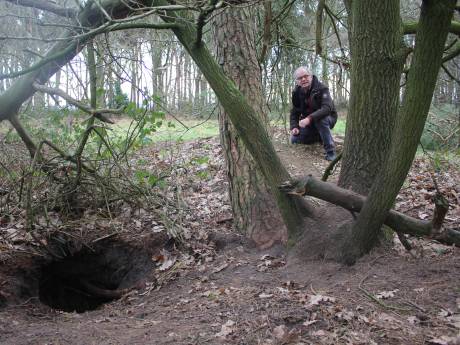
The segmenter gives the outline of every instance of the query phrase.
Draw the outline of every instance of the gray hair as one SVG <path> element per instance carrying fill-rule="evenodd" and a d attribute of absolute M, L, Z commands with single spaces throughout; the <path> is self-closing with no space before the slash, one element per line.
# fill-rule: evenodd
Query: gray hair
<path fill-rule="evenodd" d="M 304 66 L 301 66 L 299 67 L 295 70 L 293 75 L 294 79 L 298 79 L 297 78 L 301 71 L 305 71 L 308 75 L 312 75 L 312 73 L 310 69 L 308 67 Z"/>

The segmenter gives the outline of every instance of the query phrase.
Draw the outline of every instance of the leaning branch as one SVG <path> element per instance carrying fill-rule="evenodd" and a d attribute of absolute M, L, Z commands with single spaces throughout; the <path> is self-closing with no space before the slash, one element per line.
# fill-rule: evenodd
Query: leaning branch
<path fill-rule="evenodd" d="M 151 23 L 144 23 L 140 22 L 142 23 L 122 23 L 118 24 L 118 23 L 108 26 L 104 31 L 105 32 L 111 32 L 124 30 L 135 29 L 148 29 L 163 30 L 179 28 L 181 24 L 173 23 L 159 23 L 155 24 Z"/>
<path fill-rule="evenodd" d="M 0 74 L 0 80 L 13 78 L 17 77 L 33 72 L 50 63 L 57 60 L 62 57 L 65 56 L 75 50 L 77 45 L 70 45 L 63 50 L 51 55 L 45 57 L 36 63 L 27 68 L 25 68 L 19 71 L 5 74 Z"/>
<path fill-rule="evenodd" d="M 456 78 L 449 70 L 444 64 L 442 65 L 441 66 L 441 67 L 444 71 L 451 79 L 457 81 L 455 82 L 460 83 L 460 79 Z"/>

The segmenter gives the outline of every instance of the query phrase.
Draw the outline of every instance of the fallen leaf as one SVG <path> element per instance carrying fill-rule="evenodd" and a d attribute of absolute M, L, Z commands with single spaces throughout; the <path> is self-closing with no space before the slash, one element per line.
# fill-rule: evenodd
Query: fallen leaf
<path fill-rule="evenodd" d="M 289 292 L 289 290 L 285 288 L 279 287 L 275 288 L 282 294 L 288 294 Z"/>
<path fill-rule="evenodd" d="M 216 338 L 217 337 L 225 338 L 228 335 L 232 334 L 234 332 L 234 328 L 235 322 L 232 320 L 228 320 L 226 323 L 221 326 L 221 330 L 220 332 L 215 334 Z"/>
<path fill-rule="evenodd" d="M 459 329 L 460 329 L 460 314 L 457 314 L 447 318 L 450 323 L 450 324 Z"/>
<path fill-rule="evenodd" d="M 159 268 L 160 271 L 165 271 L 172 267 L 175 263 L 176 262 L 176 258 L 175 257 L 171 257 L 163 262 Z"/>
<path fill-rule="evenodd" d="M 416 316 L 410 316 L 406 319 L 408 320 L 410 324 L 416 324 L 420 321 L 419 320 Z"/>
<path fill-rule="evenodd" d="M 321 330 L 316 330 L 318 331 L 314 331 L 310 334 L 313 336 L 322 337 L 326 335 L 325 331 Z"/>
<path fill-rule="evenodd" d="M 217 273 L 223 270 L 229 266 L 229 264 L 227 263 L 225 263 L 220 266 L 216 268 L 211 272 L 213 273 Z"/>
<path fill-rule="evenodd" d="M 452 315 L 453 314 L 452 311 L 443 309 L 441 309 L 441 311 L 437 314 L 441 317 L 447 317 Z"/>
<path fill-rule="evenodd" d="M 355 316 L 353 312 L 344 310 L 344 311 L 339 312 L 335 314 L 335 317 L 340 320 L 351 321 L 354 317 Z"/>
<path fill-rule="evenodd" d="M 265 261 L 270 259 L 274 259 L 276 258 L 270 255 L 267 254 L 263 255 L 260 259 L 261 261 Z"/>
<path fill-rule="evenodd" d="M 386 299 L 391 298 L 395 296 L 395 293 L 399 291 L 399 289 L 394 289 L 396 290 L 387 291 L 383 291 L 376 294 L 375 297 L 379 299 Z"/>
<path fill-rule="evenodd" d="M 442 336 L 438 338 L 434 338 L 427 340 L 427 344 L 436 345 L 449 345 L 449 341 L 453 339 L 453 338 L 445 336 Z"/>
<path fill-rule="evenodd" d="M 400 325 L 401 322 L 399 320 L 392 316 L 388 314 L 384 313 L 380 313 L 377 318 L 380 322 L 382 325 L 383 323 L 385 327 L 391 329 L 398 329 Z"/>
<path fill-rule="evenodd" d="M 273 331 L 273 335 L 276 336 L 274 337 L 280 340 L 286 337 L 287 333 L 287 327 L 284 325 L 278 325 L 280 326 L 276 326 Z"/>
<path fill-rule="evenodd" d="M 324 302 L 329 302 L 334 303 L 336 299 L 333 297 L 326 296 L 322 295 L 309 295 L 309 301 L 307 305 L 307 307 L 311 307 L 312 306 L 317 305 Z"/>
<path fill-rule="evenodd" d="M 309 320 L 311 321 L 306 321 L 301 325 L 307 326 L 311 325 L 319 321 L 317 320 Z"/>

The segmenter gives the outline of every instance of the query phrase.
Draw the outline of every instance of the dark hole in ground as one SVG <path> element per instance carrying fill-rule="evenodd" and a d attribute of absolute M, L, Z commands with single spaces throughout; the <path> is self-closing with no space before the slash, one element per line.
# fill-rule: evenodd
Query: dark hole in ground
<path fill-rule="evenodd" d="M 152 260 L 146 251 L 136 247 L 132 247 L 124 243 L 116 243 L 112 242 L 101 245 L 93 250 L 85 249 L 61 260 L 55 261 L 42 266 L 39 284 L 39 297 L 41 302 L 55 309 L 70 312 L 75 311 L 79 313 L 95 309 L 103 304 L 118 298 L 131 287 L 144 280 L 153 267 Z"/>

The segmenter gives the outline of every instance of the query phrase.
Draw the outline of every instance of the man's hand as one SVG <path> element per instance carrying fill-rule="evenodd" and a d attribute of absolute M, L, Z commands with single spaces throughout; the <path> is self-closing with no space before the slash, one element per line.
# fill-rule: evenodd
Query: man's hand
<path fill-rule="evenodd" d="M 311 123 L 311 118 L 309 117 L 307 117 L 299 121 L 299 126 L 302 128 L 304 128 L 310 125 Z"/>
<path fill-rule="evenodd" d="M 291 130 L 291 134 L 295 136 L 298 135 L 299 135 L 300 132 L 298 128 L 294 128 Z"/>

